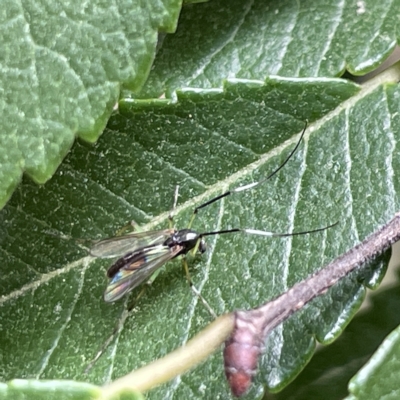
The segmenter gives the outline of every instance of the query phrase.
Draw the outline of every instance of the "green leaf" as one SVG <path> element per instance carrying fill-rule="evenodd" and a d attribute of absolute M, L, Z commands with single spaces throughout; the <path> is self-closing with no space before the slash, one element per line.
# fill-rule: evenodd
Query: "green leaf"
<path fill-rule="evenodd" d="M 317 3 L 313 0 L 268 2 L 262 1 L 246 2 L 234 0 L 229 2 L 213 1 L 183 8 L 177 31 L 174 35 L 166 36 L 158 53 L 148 80 L 140 95 L 144 97 L 157 97 L 162 93 L 186 86 L 208 88 L 221 86 L 223 79 L 230 78 L 261 79 L 272 74 L 291 77 L 330 77 L 342 75 L 347 70 L 354 75 L 363 75 L 379 66 L 392 52 L 399 40 L 399 20 L 400 0 L 378 2 L 372 1 L 349 2 L 324 0 Z"/>
<path fill-rule="evenodd" d="M 147 77 L 155 54 L 158 31 L 174 32 L 182 2 L 178 0 L 150 1 L 142 3 L 134 0 L 126 2 L 91 2 L 90 6 L 82 8 L 80 1 L 64 2 L 60 5 L 38 2 L 24 3 L 23 8 L 10 1 L 3 2 L 3 16 L 0 20 L 0 29 L 3 46 L 0 102 L 2 109 L 3 124 L 0 139 L 0 208 L 7 201 L 25 173 L 38 183 L 43 183 L 51 177 L 70 148 L 76 135 L 88 141 L 94 142 L 103 130 L 118 99 L 121 85 L 135 92 L 141 88 Z M 263 79 L 272 74 L 287 76 L 340 76 L 346 69 L 355 74 L 362 74 L 375 68 L 390 54 L 397 42 L 399 0 L 388 2 L 337 2 L 287 1 L 272 5 L 261 0 L 248 3 L 238 0 L 228 2 L 211 1 L 203 4 L 191 4 L 184 7 L 177 35 L 159 36 L 158 55 L 151 77 L 140 97 L 156 97 L 185 86 L 200 87 L 221 87 L 225 78 Z"/>
<path fill-rule="evenodd" d="M 400 392 L 399 382 L 397 372 L 400 366 L 400 327 L 398 327 L 387 337 L 369 361 L 352 379 L 349 384 L 349 391 L 353 394 L 346 398 L 350 400 L 363 399 L 376 399 L 380 398 L 391 399 L 395 399 L 399 398 Z"/>
<path fill-rule="evenodd" d="M 32 399 L 39 400 L 47 400 L 51 399 L 60 400 L 89 400 L 102 399 L 102 392 L 101 388 L 86 383 L 70 381 L 59 381 L 55 380 L 49 381 L 21 380 L 14 380 L 6 384 L 0 384 L 0 398 L 4 400 Z M 142 400 L 143 396 L 139 393 L 133 393 L 133 392 L 120 397 L 120 400 Z"/>
<path fill-rule="evenodd" d="M 244 227 L 282 232 L 314 229 L 338 221 L 340 225 L 323 233 L 284 239 L 269 239 L 247 235 L 216 236 L 208 240 L 208 252 L 201 258 L 189 260 L 192 279 L 217 314 L 255 306 L 279 294 L 360 241 L 389 219 L 399 207 L 398 151 L 399 129 L 399 87 L 389 82 L 398 81 L 400 73 L 396 66 L 363 88 L 339 79 L 296 79 L 272 78 L 266 81 L 229 81 L 223 90 L 180 92 L 176 103 L 168 101 L 121 103 L 120 113 L 112 118 L 105 133 L 94 147 L 78 141 L 53 180 L 41 188 L 28 181 L 24 182 L 0 215 L 1 242 L 1 367 L 3 379 L 22 378 L 87 380 L 96 384 L 105 383 L 168 353 L 183 344 L 211 321 L 210 316 L 190 291 L 178 261 L 169 263 L 123 325 L 120 333 L 86 378 L 82 371 L 113 330 L 129 300 L 106 305 L 101 298 L 106 284 L 104 273 L 110 262 L 88 258 L 81 242 L 69 238 L 99 238 L 112 235 L 131 218 L 144 225 L 144 230 L 165 225 L 176 184 L 181 185 L 176 221 L 178 228 L 187 226 L 193 207 L 231 187 L 262 179 L 283 161 L 293 146 L 307 119 L 311 124 L 301 148 L 279 174 L 259 188 L 232 196 L 199 212 L 193 227 L 201 232 L 223 228 Z M 259 398 L 264 382 L 274 391 L 291 381 L 312 355 L 316 338 L 327 344 L 337 337 L 359 306 L 365 293 L 363 282 L 375 287 L 384 270 L 370 267 L 352 275 L 273 332 L 266 345 L 268 350 L 260 365 L 260 374 L 248 398 Z M 221 354 L 217 353 L 200 367 L 149 394 L 149 398 L 231 398 L 224 377 Z"/>
<path fill-rule="evenodd" d="M 121 83 L 137 92 L 146 80 L 155 53 L 158 29 L 172 32 L 175 28 L 181 4 L 181 0 L 170 0 L 147 2 L 130 1 L 113 3 L 93 1 L 83 6 L 81 1 L 72 1 L 59 3 L 47 3 L 42 1 L 26 2 L 22 5 L 11 1 L 3 1 L 0 21 L 1 53 L 1 85 L 0 103 L 2 111 L 2 127 L 0 138 L 0 208 L 4 205 L 21 179 L 22 173 L 26 172 L 35 182 L 42 183 L 51 177 L 71 147 L 76 135 L 89 141 L 96 140 L 104 128 L 115 104 L 118 100 Z"/>

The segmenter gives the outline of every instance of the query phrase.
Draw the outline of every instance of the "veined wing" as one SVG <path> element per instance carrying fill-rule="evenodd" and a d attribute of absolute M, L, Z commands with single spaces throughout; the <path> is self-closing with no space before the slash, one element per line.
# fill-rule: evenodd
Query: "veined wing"
<path fill-rule="evenodd" d="M 118 236 L 102 240 L 94 244 L 89 253 L 94 257 L 107 258 L 119 257 L 129 252 L 134 252 L 148 246 L 155 246 L 163 244 L 167 238 L 171 236 L 176 231 L 173 229 L 163 229 L 165 230 L 160 230 L 144 232 L 139 232 L 128 234 L 129 235 Z"/>
<path fill-rule="evenodd" d="M 171 247 L 159 245 L 159 246 L 149 248 L 145 248 L 136 254 L 133 260 L 120 268 L 112 277 L 104 293 L 104 300 L 107 302 L 112 302 L 118 300 L 128 292 L 147 280 L 154 272 L 164 264 L 179 254 L 183 247 L 178 245 Z"/>

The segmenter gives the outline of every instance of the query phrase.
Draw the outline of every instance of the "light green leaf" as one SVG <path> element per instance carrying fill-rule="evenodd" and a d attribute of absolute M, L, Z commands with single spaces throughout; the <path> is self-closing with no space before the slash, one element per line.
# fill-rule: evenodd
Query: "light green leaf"
<path fill-rule="evenodd" d="M 48 400 L 52 399 L 57 400 L 91 400 L 102 399 L 102 392 L 101 388 L 86 383 L 70 381 L 59 381 L 55 380 L 47 381 L 23 380 L 14 380 L 6 384 L 0 384 L 0 398 L 6 400 L 32 399 L 39 400 Z M 119 400 L 142 400 L 143 398 L 140 393 L 133 393 L 133 392 L 120 397 Z"/>
<path fill-rule="evenodd" d="M 165 37 L 145 87 L 140 96 L 145 97 L 156 97 L 165 92 L 169 93 L 174 89 L 184 87 L 221 87 L 222 79 L 231 78 L 260 79 L 272 74 L 291 77 L 341 76 L 346 70 L 356 75 L 362 75 L 376 68 L 394 49 L 399 40 L 399 25 L 400 1 L 334 1 L 326 0 L 316 2 L 312 0 L 268 2 L 260 0 L 252 1 L 233 0 L 228 2 L 215 1 L 184 7 L 176 34 Z"/>
<path fill-rule="evenodd" d="M 190 260 L 192 280 L 218 314 L 257 305 L 279 294 L 357 243 L 389 219 L 399 207 L 398 192 L 399 89 L 395 83 L 399 78 L 398 68 L 394 68 L 361 90 L 356 85 L 337 79 L 292 79 L 272 78 L 266 81 L 228 82 L 223 90 L 180 92 L 176 104 L 166 100 L 120 104 L 120 113 L 112 118 L 105 133 L 94 147 L 78 142 L 53 180 L 41 188 L 27 181 L 23 184 L 0 215 L 2 287 L 0 326 L 3 380 L 21 378 L 86 380 L 98 384 L 107 382 L 168 353 L 184 343 L 210 322 L 210 316 L 189 290 L 178 261 L 169 263 L 123 325 L 121 332 L 86 378 L 82 371 L 121 319 L 128 300 L 106 305 L 102 299 L 105 283 L 104 272 L 110 262 L 88 258 L 82 244 L 67 238 L 99 238 L 111 235 L 132 218 L 148 229 L 165 225 L 176 184 L 181 186 L 176 222 L 177 227 L 186 227 L 194 206 L 232 186 L 259 180 L 277 167 L 289 153 L 307 119 L 311 125 L 299 150 L 279 174 L 259 188 L 230 197 L 199 212 L 193 227 L 202 232 L 221 228 L 244 227 L 284 232 L 314 229 L 339 221 L 339 225 L 323 233 L 285 239 L 270 239 L 245 235 L 228 235 L 210 238 L 207 253 L 200 259 Z M 351 276 L 273 332 L 266 345 L 268 351 L 261 362 L 259 378 L 247 398 L 256 398 L 262 391 L 261 383 L 267 383 L 273 391 L 289 383 L 311 357 L 317 339 L 327 344 L 337 337 L 359 306 L 366 291 L 360 281 L 375 286 L 382 276 L 382 269 L 369 268 Z M 148 398 L 230 398 L 223 371 L 221 353 L 188 374 L 150 393 Z"/>
<path fill-rule="evenodd" d="M 400 364 L 400 327 L 398 327 L 388 336 L 365 366 L 354 376 L 349 385 L 349 391 L 353 394 L 346 398 L 350 400 L 363 399 L 398 399 L 400 395 L 400 389 L 398 375 Z"/>
<path fill-rule="evenodd" d="M 115 104 L 118 100 L 121 84 L 137 91 L 146 79 L 154 57 L 157 40 L 158 29 L 172 32 L 175 28 L 181 5 L 181 0 L 109 2 L 93 1 L 86 3 L 73 0 L 61 2 L 28 1 L 22 4 L 7 0 L 2 2 L 0 22 L 1 52 L 1 82 L 0 105 L 2 112 L 2 127 L 0 135 L 0 208 L 4 205 L 21 179 L 24 172 L 37 182 L 42 183 L 51 177 L 70 148 L 76 135 L 89 141 L 96 140 L 104 128 Z"/>

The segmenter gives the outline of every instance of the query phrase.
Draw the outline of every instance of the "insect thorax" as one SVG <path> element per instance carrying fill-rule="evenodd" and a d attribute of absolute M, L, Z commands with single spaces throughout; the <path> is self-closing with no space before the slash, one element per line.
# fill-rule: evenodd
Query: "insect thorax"
<path fill-rule="evenodd" d="M 200 237 L 199 233 L 193 230 L 189 229 L 184 229 L 177 231 L 168 238 L 163 244 L 170 247 L 178 246 L 177 245 L 183 248 L 180 254 L 185 254 L 191 250 L 194 249 L 199 240 L 200 240 L 198 247 L 198 252 L 202 253 L 206 250 L 206 246 L 204 240 Z"/>

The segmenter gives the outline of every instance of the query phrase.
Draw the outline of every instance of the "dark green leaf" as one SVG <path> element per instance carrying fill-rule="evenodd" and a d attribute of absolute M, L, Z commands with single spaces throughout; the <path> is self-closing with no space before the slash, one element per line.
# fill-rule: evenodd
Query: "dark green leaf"
<path fill-rule="evenodd" d="M 255 306 L 279 294 L 357 243 L 389 219 L 399 207 L 399 161 L 397 144 L 399 139 L 399 88 L 390 82 L 399 78 L 396 68 L 361 90 L 351 83 L 335 79 L 269 79 L 265 85 L 257 81 L 227 83 L 225 90 L 182 92 L 176 103 L 161 100 L 148 104 L 121 104 L 120 113 L 111 120 L 105 133 L 95 146 L 77 143 L 54 179 L 41 189 L 28 181 L 21 187 L 1 214 L 2 259 L 1 344 L 3 379 L 34 377 L 42 379 L 73 379 L 104 383 L 167 353 L 181 345 L 210 322 L 210 316 L 189 290 L 178 262 L 171 262 L 140 301 L 118 336 L 86 378 L 81 372 L 121 318 L 125 303 L 105 304 L 102 299 L 108 262 L 85 257 L 81 244 L 67 238 L 98 238 L 110 235 L 132 218 L 149 228 L 165 225 L 176 183 L 181 186 L 176 226 L 185 227 L 195 204 L 233 186 L 259 180 L 277 167 L 287 156 L 306 120 L 312 124 L 300 149 L 280 173 L 263 186 L 228 198 L 199 213 L 194 225 L 199 232 L 236 226 L 285 232 L 313 229 L 338 221 L 340 225 L 323 233 L 286 239 L 271 239 L 242 235 L 229 235 L 211 238 L 204 258 L 190 261 L 192 280 L 217 313 Z M 352 275 L 273 332 L 267 344 L 268 351 L 260 367 L 260 378 L 248 398 L 255 398 L 262 392 L 261 381 L 276 390 L 289 382 L 310 358 L 317 339 L 327 344 L 337 337 L 359 306 L 365 291 L 363 281 L 374 286 L 383 272 L 371 268 Z M 150 393 L 150 398 L 231 398 L 224 378 L 221 354 L 217 353 L 201 367 Z"/>

